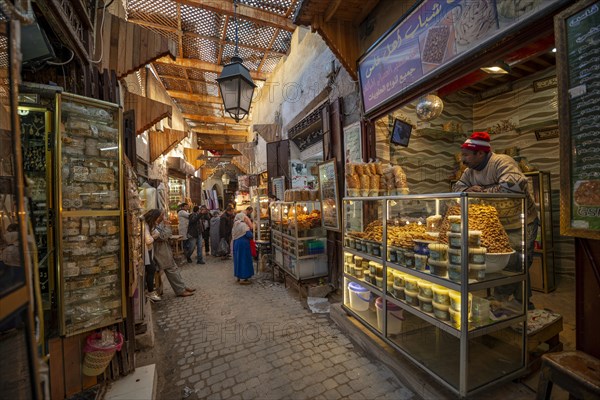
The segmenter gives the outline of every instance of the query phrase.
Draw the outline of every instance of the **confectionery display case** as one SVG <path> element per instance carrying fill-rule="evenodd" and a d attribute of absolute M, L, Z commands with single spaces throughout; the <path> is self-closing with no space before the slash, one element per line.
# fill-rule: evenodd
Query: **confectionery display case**
<path fill-rule="evenodd" d="M 122 112 L 117 105 L 64 93 L 57 96 L 56 119 L 56 164 L 54 181 L 58 183 L 56 191 L 57 218 L 58 302 L 61 334 L 68 336 L 106 326 L 122 320 L 125 316 L 124 295 L 124 254 L 123 183 L 121 138 Z"/>
<path fill-rule="evenodd" d="M 276 265 L 298 280 L 326 276 L 328 272 L 326 250 L 326 235 L 321 222 L 321 203 L 317 201 L 300 201 L 298 202 L 274 202 L 270 204 L 271 214 L 271 240 L 273 259 Z"/>
<path fill-rule="evenodd" d="M 53 229 L 53 205 L 51 193 L 52 185 L 52 164 L 51 149 L 52 145 L 49 141 L 49 134 L 52 130 L 52 113 L 48 109 L 28 106 L 20 106 L 19 110 L 21 130 L 21 143 L 23 150 L 23 170 L 29 182 L 29 202 L 30 218 L 36 244 L 40 286 L 43 307 L 46 311 L 51 308 L 50 294 L 54 289 L 54 267 L 53 254 L 54 250 Z"/>
<path fill-rule="evenodd" d="M 466 396 L 502 379 L 514 378 L 525 369 L 525 342 L 526 306 L 517 300 L 524 297 L 527 280 L 524 261 L 525 249 L 525 201 L 523 195 L 467 193 L 448 193 L 444 194 L 344 198 L 343 202 L 344 212 L 344 309 L 458 395 Z"/>
<path fill-rule="evenodd" d="M 269 200 L 267 195 L 254 195 L 252 199 L 253 214 L 252 217 L 254 224 L 254 239 L 257 241 L 269 241 L 270 239 Z"/>

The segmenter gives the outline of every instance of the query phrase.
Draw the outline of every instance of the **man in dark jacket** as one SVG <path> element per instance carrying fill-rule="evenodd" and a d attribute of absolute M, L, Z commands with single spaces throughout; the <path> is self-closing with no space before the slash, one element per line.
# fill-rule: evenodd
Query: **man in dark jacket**
<path fill-rule="evenodd" d="M 200 224 L 202 224 L 204 229 L 202 235 L 204 240 L 205 250 L 205 254 L 209 254 L 210 229 L 210 222 L 211 216 L 208 209 L 205 205 L 200 205 Z"/>
<path fill-rule="evenodd" d="M 197 251 L 197 264 L 205 264 L 202 249 L 202 245 L 204 226 L 201 219 L 201 215 L 198 206 L 194 206 L 193 211 L 190 215 L 189 218 L 188 235 L 191 239 L 191 243 L 190 257 L 193 252 L 194 246 L 196 247 Z M 192 262 L 190 258 L 188 258 L 188 262 Z"/>
<path fill-rule="evenodd" d="M 222 242 L 224 239 L 227 243 L 227 253 L 222 254 L 222 259 L 226 259 L 230 257 L 230 253 L 232 232 L 233 224 L 234 210 L 232 207 L 228 206 L 226 210 L 223 214 L 220 219 L 220 238 Z"/>

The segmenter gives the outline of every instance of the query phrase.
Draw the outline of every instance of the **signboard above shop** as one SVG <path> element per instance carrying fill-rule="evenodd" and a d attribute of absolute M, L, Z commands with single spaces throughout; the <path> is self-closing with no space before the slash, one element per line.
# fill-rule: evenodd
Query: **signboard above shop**
<path fill-rule="evenodd" d="M 526 1 L 522 2 L 514 0 L 460 0 L 454 1 L 424 0 L 416 7 L 369 50 L 359 61 L 359 75 L 364 111 L 368 114 L 430 78 L 443 67 L 457 65 L 461 59 L 481 50 L 482 46 L 490 44 L 536 19 L 550 12 L 566 1 L 554 0 Z"/>

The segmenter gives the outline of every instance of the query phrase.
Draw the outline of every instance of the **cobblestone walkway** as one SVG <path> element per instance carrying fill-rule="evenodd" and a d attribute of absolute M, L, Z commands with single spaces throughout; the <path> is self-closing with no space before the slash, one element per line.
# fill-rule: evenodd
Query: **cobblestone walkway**
<path fill-rule="evenodd" d="M 206 265 L 189 264 L 182 267 L 182 274 L 187 285 L 197 288 L 196 296 L 177 298 L 166 281 L 163 301 L 152 305 L 156 329 L 156 361 L 158 373 L 158 400 L 187 399 L 343 399 L 411 399 L 416 397 L 384 366 L 363 356 L 324 314 L 312 314 L 281 284 L 257 276 L 251 285 L 244 286 L 235 283 L 232 262 L 209 257 Z"/>

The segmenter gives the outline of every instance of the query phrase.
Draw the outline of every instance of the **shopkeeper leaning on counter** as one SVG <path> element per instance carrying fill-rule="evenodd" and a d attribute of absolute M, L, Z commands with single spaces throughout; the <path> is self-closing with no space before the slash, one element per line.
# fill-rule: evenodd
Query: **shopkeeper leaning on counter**
<path fill-rule="evenodd" d="M 528 272 L 533 260 L 534 242 L 539 224 L 539 220 L 534 200 L 528 188 L 528 180 L 520 170 L 515 160 L 508 155 L 492 153 L 490 142 L 490 135 L 486 132 L 474 132 L 461 146 L 462 161 L 467 167 L 460 179 L 453 185 L 453 191 L 458 192 L 516 193 L 526 193 L 527 220 L 528 224 L 526 232 L 527 248 L 527 254 L 526 267 Z M 516 249 L 520 248 L 521 235 L 520 208 L 510 201 L 503 200 L 501 201 L 493 202 L 498 211 L 500 218 L 509 237 L 512 247 Z M 494 296 L 503 301 L 511 300 L 511 295 L 522 304 L 522 294 L 520 283 L 516 283 L 495 288 Z M 520 271 L 520 263 L 511 261 L 506 270 Z M 529 284 L 527 288 L 528 308 L 533 309 L 534 307 L 530 300 L 531 296 L 531 289 Z"/>

